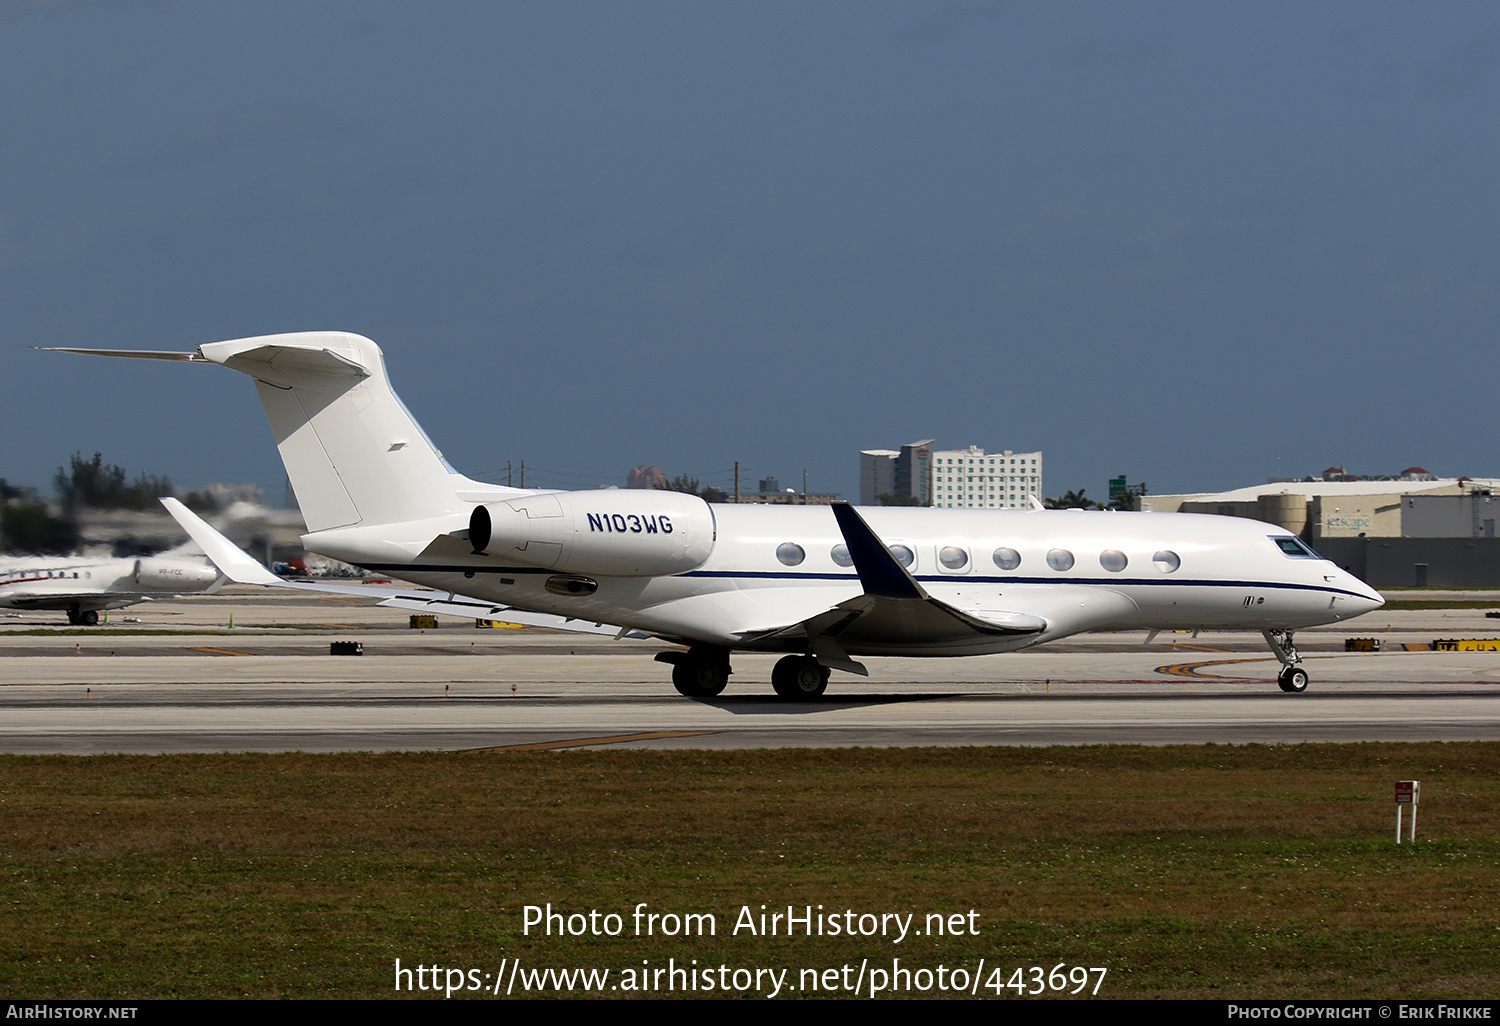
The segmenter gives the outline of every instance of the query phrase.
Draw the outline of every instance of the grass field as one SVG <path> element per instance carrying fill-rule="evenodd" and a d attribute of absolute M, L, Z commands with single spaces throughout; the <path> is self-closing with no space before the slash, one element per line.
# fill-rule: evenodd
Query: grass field
<path fill-rule="evenodd" d="M 1493 997 L 1500 993 L 1500 744 L 1357 745 L 519 753 L 0 758 L 0 990 L 16 998 L 377 997 L 394 995 L 395 962 L 494 973 L 519 956 L 528 967 L 603 967 L 614 973 L 677 965 L 788 968 L 789 997 L 806 969 L 964 967 L 985 997 L 1023 966 L 1107 967 L 1100 997 Z M 960 915 L 958 935 L 766 937 L 732 930 L 743 906 L 761 907 L 868 913 Z M 523 906 L 550 904 L 559 912 L 620 914 L 620 936 L 523 936 Z M 648 912 L 714 915 L 715 936 L 634 936 L 631 912 L 643 901 Z M 1394 845 L 1393 781 L 1423 781 L 1418 844 Z"/>

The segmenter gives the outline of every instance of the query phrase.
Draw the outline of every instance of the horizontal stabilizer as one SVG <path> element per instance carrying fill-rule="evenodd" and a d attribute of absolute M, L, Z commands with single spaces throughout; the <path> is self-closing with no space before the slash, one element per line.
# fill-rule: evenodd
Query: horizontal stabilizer
<path fill-rule="evenodd" d="M 275 334 L 205 343 L 186 353 L 68 347 L 51 350 L 73 354 L 220 365 L 252 377 L 309 533 L 317 533 L 345 527 L 396 524 L 468 514 L 472 504 L 458 497 L 458 491 L 516 495 L 512 490 L 469 480 L 448 465 L 390 386 L 383 355 L 376 343 L 354 333 L 325 331 Z"/>
<path fill-rule="evenodd" d="M 113 350 L 61 347 L 35 347 L 42 351 L 62 352 L 81 355 L 100 356 L 179 362 L 209 363 L 202 356 L 195 352 L 144 351 L 138 350 Z"/>

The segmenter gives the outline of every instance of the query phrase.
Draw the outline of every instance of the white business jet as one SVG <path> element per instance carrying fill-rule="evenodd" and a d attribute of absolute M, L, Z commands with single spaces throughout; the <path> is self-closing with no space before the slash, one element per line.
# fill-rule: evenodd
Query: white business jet
<path fill-rule="evenodd" d="M 172 594 L 217 591 L 228 579 L 201 555 L 179 555 L 175 551 L 137 559 L 87 560 L 33 557 L 22 563 L 0 569 L 0 607 L 27 610 L 65 610 L 70 624 L 96 626 L 101 611 L 129 606 L 151 598 Z"/>
<path fill-rule="evenodd" d="M 224 365 L 253 377 L 309 530 L 302 542 L 312 551 L 448 593 L 439 603 L 393 593 L 387 604 L 604 633 L 640 632 L 686 647 L 660 653 L 680 693 L 698 698 L 716 695 L 728 684 L 732 651 L 786 652 L 772 673 L 772 686 L 783 698 L 804 700 L 824 693 L 832 669 L 865 674 L 856 656 L 952 656 L 1013 651 L 1086 631 L 1218 629 L 1261 631 L 1283 666 L 1277 682 L 1285 692 L 1302 692 L 1309 681 L 1293 642 L 1293 630 L 1355 617 L 1383 605 L 1380 594 L 1314 552 L 1282 528 L 1245 519 L 1178 514 L 708 504 L 695 496 L 656 490 L 541 491 L 509 488 L 470 480 L 446 463 L 390 387 L 380 349 L 369 339 L 349 333 L 311 331 L 203 344 L 192 354 L 70 349 L 78 353 Z M 172 512 L 230 577 L 287 586 L 176 504 Z"/>

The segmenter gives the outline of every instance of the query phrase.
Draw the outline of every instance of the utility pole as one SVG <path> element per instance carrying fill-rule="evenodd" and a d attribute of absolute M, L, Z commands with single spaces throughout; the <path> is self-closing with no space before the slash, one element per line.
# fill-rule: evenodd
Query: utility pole
<path fill-rule="evenodd" d="M 507 460 L 507 487 L 512 487 L 513 483 L 512 460 Z"/>
<path fill-rule="evenodd" d="M 734 500 L 736 504 L 740 504 L 740 461 L 736 460 L 734 467 Z"/>
<path fill-rule="evenodd" d="M 803 472 L 802 501 L 803 506 L 807 504 L 807 471 L 804 467 Z"/>
<path fill-rule="evenodd" d="M 524 459 L 520 462 L 520 489 L 526 489 L 526 480 L 525 476 L 526 470 L 526 465 Z"/>

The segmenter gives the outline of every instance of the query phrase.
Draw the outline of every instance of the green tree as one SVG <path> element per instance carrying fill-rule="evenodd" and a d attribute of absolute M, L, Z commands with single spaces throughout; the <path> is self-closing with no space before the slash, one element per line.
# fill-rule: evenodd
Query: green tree
<path fill-rule="evenodd" d="M 1075 491 L 1070 490 L 1059 498 L 1048 498 L 1043 501 L 1046 509 L 1080 509 L 1091 510 L 1104 508 L 1099 504 L 1085 497 L 1086 488 Z"/>
<path fill-rule="evenodd" d="M 151 508 L 159 497 L 173 495 L 174 491 L 169 478 L 147 475 L 143 470 L 134 483 L 128 483 L 126 472 L 118 465 L 102 463 L 102 454 L 96 452 L 91 460 L 85 460 L 79 452 L 71 457 L 69 470 L 58 469 L 55 479 L 55 487 L 65 510 L 72 512 L 81 507 L 144 509 Z"/>
<path fill-rule="evenodd" d="M 199 490 L 188 493 L 182 500 L 187 507 L 197 513 L 210 513 L 217 512 L 220 508 L 218 501 L 214 498 L 213 494 L 207 490 Z"/>
<path fill-rule="evenodd" d="M 75 522 L 69 517 L 54 517 L 43 502 L 10 501 L 5 503 L 0 516 L 0 550 L 40 554 L 62 554 L 74 551 L 79 541 Z"/>
<path fill-rule="evenodd" d="M 655 489 L 684 493 L 698 496 L 711 503 L 722 502 L 726 497 L 725 491 L 713 486 L 704 486 L 700 488 L 699 479 L 686 474 L 681 474 L 668 481 L 657 484 Z"/>

